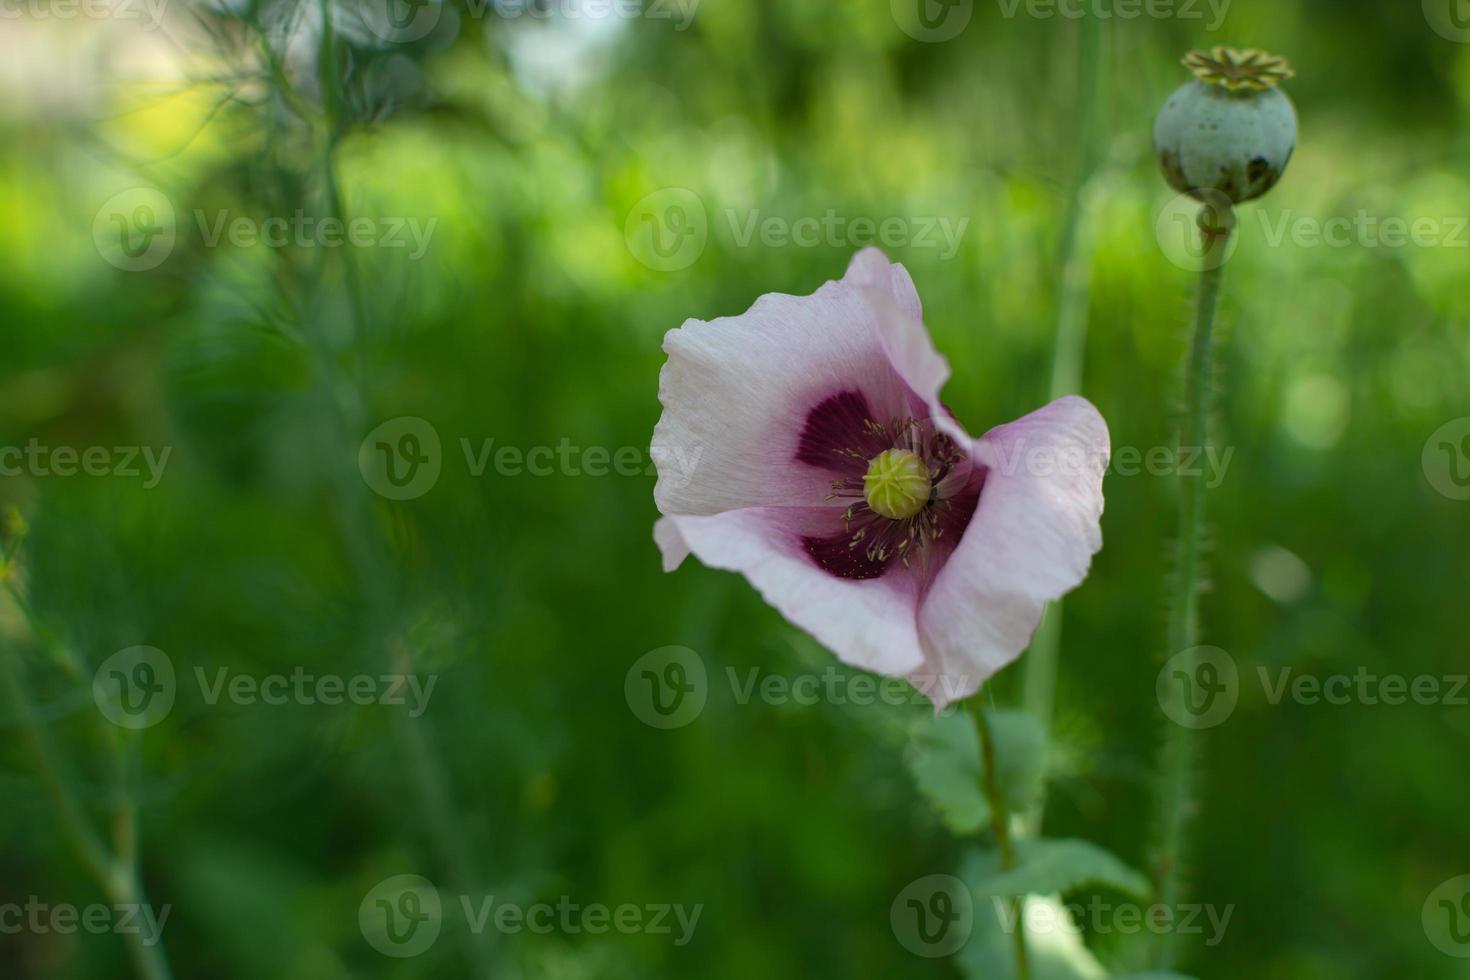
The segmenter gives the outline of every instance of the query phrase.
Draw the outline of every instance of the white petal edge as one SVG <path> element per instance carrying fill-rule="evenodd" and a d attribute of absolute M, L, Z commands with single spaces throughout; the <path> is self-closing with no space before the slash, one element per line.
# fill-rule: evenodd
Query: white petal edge
<path fill-rule="evenodd" d="M 1090 401 L 1070 395 L 988 433 L 975 443 L 976 460 L 989 470 L 977 509 L 957 548 L 938 575 L 919 610 L 918 625 L 926 664 L 910 681 L 930 695 L 938 710 L 975 692 L 985 680 L 1021 655 L 1041 620 L 1045 605 L 1082 583 L 1095 553 L 1101 549 L 1102 482 L 1111 447 L 1105 421 Z"/>
<path fill-rule="evenodd" d="M 675 567 L 690 552 L 708 567 L 741 573 L 785 619 L 807 632 L 848 665 L 888 676 L 903 677 L 920 668 L 924 659 L 916 624 L 917 597 L 912 576 L 890 574 L 866 582 L 839 578 L 820 568 L 801 548 L 799 527 L 805 518 L 821 512 L 818 508 L 751 508 L 704 516 L 669 516 L 655 525 L 655 538 L 663 552 L 665 568 Z"/>
<path fill-rule="evenodd" d="M 654 496 L 662 514 L 709 514 L 752 506 L 806 506 L 825 498 L 829 475 L 794 461 L 806 412 L 821 398 L 839 390 L 860 389 L 878 417 L 941 416 L 940 424 L 964 445 L 969 439 L 939 406 L 938 391 L 950 369 L 934 349 L 921 322 L 921 303 L 908 272 L 871 247 L 856 254 L 842 280 L 827 283 L 811 296 L 764 294 L 745 314 L 708 321 L 692 319 L 664 336 L 664 350 L 670 355 L 661 372 L 659 395 L 664 411 L 655 429 L 651 451 L 659 476 Z"/>

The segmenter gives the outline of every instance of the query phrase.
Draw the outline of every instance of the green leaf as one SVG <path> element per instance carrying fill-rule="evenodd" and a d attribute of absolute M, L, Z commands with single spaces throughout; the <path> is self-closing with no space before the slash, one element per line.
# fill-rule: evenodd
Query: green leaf
<path fill-rule="evenodd" d="M 996 745 L 997 773 L 1001 794 L 1011 814 L 1028 810 L 1041 796 L 1047 765 L 1047 740 L 1043 728 L 1031 714 L 1021 710 L 997 710 L 989 715 Z"/>
<path fill-rule="evenodd" d="M 1083 886 L 1105 886 L 1134 897 L 1148 898 L 1151 886 L 1144 876 L 1104 849 L 1081 839 L 1028 839 L 1017 842 L 1016 867 L 1009 871 L 997 873 L 973 885 L 978 896 L 1052 895 L 1073 890 Z"/>
<path fill-rule="evenodd" d="M 989 822 L 989 808 L 981 790 L 981 769 L 978 739 L 972 720 L 962 712 L 955 711 L 936 717 L 925 717 L 916 721 L 911 731 L 905 760 L 918 789 L 936 809 L 946 827 L 956 835 L 971 835 Z"/>
<path fill-rule="evenodd" d="M 984 794 L 980 746 L 973 718 L 963 711 L 952 711 L 938 716 L 918 719 L 911 730 L 906 762 L 921 793 L 933 804 L 948 829 L 960 836 L 973 834 L 989 824 L 990 810 Z M 1045 771 L 1046 750 L 1045 736 L 1033 717 L 1023 711 L 1003 710 L 989 714 L 996 744 L 997 778 L 1005 804 L 1013 813 L 1028 808 L 1039 796 Z"/>
<path fill-rule="evenodd" d="M 1034 895 L 1026 899 L 1023 918 L 1031 980 L 1104 980 L 1108 973 L 1085 944 L 1080 931 L 1067 910 L 1055 897 Z M 986 896 L 977 892 L 974 907 L 974 925 L 970 939 L 955 957 L 963 975 L 971 980 L 1016 980 L 1014 933 L 1017 924 L 1016 911 L 1009 899 L 994 895 Z M 976 854 L 969 856 L 960 876 L 971 882 L 988 878 L 994 873 L 995 854 Z"/>

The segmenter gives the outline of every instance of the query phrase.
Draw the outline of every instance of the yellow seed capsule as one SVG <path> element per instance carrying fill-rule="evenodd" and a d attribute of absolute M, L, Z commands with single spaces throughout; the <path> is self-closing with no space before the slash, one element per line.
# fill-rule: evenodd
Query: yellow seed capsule
<path fill-rule="evenodd" d="M 932 488 L 931 474 L 926 464 L 915 453 L 892 448 L 871 459 L 864 481 L 864 493 L 869 506 L 877 513 L 893 520 L 903 520 L 917 515 L 928 502 Z"/>

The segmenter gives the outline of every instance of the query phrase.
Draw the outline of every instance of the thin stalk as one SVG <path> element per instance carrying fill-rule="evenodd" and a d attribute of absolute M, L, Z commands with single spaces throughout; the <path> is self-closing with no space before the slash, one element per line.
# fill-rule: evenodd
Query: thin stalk
<path fill-rule="evenodd" d="M 41 781 L 51 797 L 60 820 L 60 829 L 90 875 L 106 888 L 112 879 L 112 860 L 103 841 L 87 821 L 72 789 L 69 775 L 51 743 L 49 734 L 38 718 L 21 674 L 18 657 L 12 647 L 0 660 L 0 680 L 10 712 L 18 726 Z"/>
<path fill-rule="evenodd" d="M 1093 258 L 1086 233 L 1087 188 L 1097 165 L 1099 77 L 1103 42 L 1101 20 L 1089 15 L 1080 23 L 1077 98 L 1079 109 L 1078 162 L 1070 188 L 1060 250 L 1061 280 L 1049 399 L 1054 400 L 1081 390 L 1088 321 Z M 1062 634 L 1063 609 L 1061 600 L 1050 604 L 1027 652 L 1023 682 L 1023 707 L 1036 718 L 1049 739 L 1052 722 Z M 1020 831 L 1029 836 L 1040 835 L 1046 798 L 1040 793 L 1035 803 L 1021 816 Z"/>
<path fill-rule="evenodd" d="M 40 777 L 55 805 L 60 819 L 61 831 L 96 883 L 112 903 L 144 910 L 148 903 L 137 870 L 136 821 L 131 803 L 115 801 L 113 830 L 118 852 L 112 854 L 88 821 L 71 787 L 69 776 L 44 726 L 38 720 L 16 658 L 0 655 L 0 683 Z M 151 943 L 141 930 L 127 930 L 123 933 L 134 968 L 141 980 L 172 980 L 172 973 L 159 935 L 153 934 Z M 114 763 L 120 770 L 127 765 L 115 747 Z"/>
<path fill-rule="evenodd" d="M 68 649 L 58 641 L 55 635 L 38 616 L 25 595 L 16 585 L 14 579 L 14 565 L 8 561 L 6 567 L 0 570 L 0 586 L 26 620 L 36 638 L 42 645 L 47 653 L 72 681 L 82 682 L 84 678 L 84 672 Z"/>
<path fill-rule="evenodd" d="M 156 931 L 153 935 L 153 941 L 149 942 L 142 929 L 134 929 L 125 934 L 125 939 L 135 970 L 143 980 L 172 980 L 172 973 L 162 945 L 161 935 Z M 147 909 L 148 918 L 153 921 L 154 928 L 158 928 L 158 919 L 149 906 L 143 887 L 135 870 L 121 878 L 112 893 L 114 903 L 142 910 Z"/>
<path fill-rule="evenodd" d="M 980 739 L 983 765 L 983 787 L 989 806 L 993 832 L 1000 855 L 1001 871 L 1009 871 L 1016 866 L 1015 851 L 1010 830 L 1010 817 L 997 780 L 996 757 L 993 733 L 981 694 L 970 701 Z M 1018 980 L 1029 980 L 1030 975 L 1022 907 L 1023 897 L 1012 897 L 1011 921 L 1013 925 L 1014 950 Z"/>
<path fill-rule="evenodd" d="M 1234 223 L 1234 212 L 1227 204 L 1220 214 L 1208 205 L 1200 214 L 1200 225 L 1205 237 L 1204 266 L 1201 270 L 1185 382 L 1185 416 L 1180 435 L 1181 447 L 1201 448 L 1207 445 L 1212 371 L 1213 333 L 1223 268 Z M 1186 857 L 1188 826 L 1193 816 L 1198 749 L 1194 731 L 1179 724 L 1168 726 L 1163 750 L 1160 810 L 1161 839 L 1156 862 L 1158 901 L 1167 908 L 1178 908 L 1185 891 L 1183 868 Z M 1171 598 L 1167 634 L 1169 655 L 1179 655 L 1196 647 L 1199 634 L 1199 597 L 1202 568 L 1201 543 L 1205 517 L 1205 488 L 1202 475 L 1190 475 L 1181 469 L 1179 527 L 1176 545 L 1175 591 Z M 1164 970 L 1173 967 L 1176 956 L 1177 937 L 1165 932 L 1158 938 L 1157 965 Z M 1180 702 L 1172 716 L 1184 717 L 1186 690 L 1172 687 L 1170 697 Z M 1194 665 L 1186 662 L 1181 667 L 1192 677 Z"/>
<path fill-rule="evenodd" d="M 454 806 L 452 781 L 442 759 L 434 752 L 424 721 L 400 717 L 394 731 L 409 762 L 413 789 L 425 816 L 426 834 L 451 888 L 468 894 L 478 864 Z M 330 471 L 336 504 L 336 521 L 371 608 L 381 611 L 392 606 L 391 564 L 364 504 L 363 489 L 350 469 L 335 464 Z M 349 223 L 336 167 L 336 154 L 348 125 L 330 0 L 320 0 L 323 23 L 318 76 L 323 102 L 323 142 L 320 160 L 324 215 Z M 321 370 L 320 377 L 332 415 L 332 434 L 324 451 L 336 457 L 339 446 L 352 443 L 351 431 L 362 426 L 361 382 L 341 366 L 333 350 L 318 336 L 312 335 Z M 354 344 L 360 346 L 367 334 L 360 276 L 350 249 L 343 249 L 341 258 Z M 466 952 L 477 975 L 489 977 L 494 971 L 493 941 L 488 930 L 472 930 L 465 938 Z M 383 644 L 382 652 L 391 669 L 402 675 L 415 669 L 407 647 L 390 642 Z M 316 269 L 319 279 L 326 277 L 326 255 Z"/>

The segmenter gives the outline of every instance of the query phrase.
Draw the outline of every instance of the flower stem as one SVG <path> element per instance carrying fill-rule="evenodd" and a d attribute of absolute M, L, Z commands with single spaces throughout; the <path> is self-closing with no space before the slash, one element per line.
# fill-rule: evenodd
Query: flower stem
<path fill-rule="evenodd" d="M 998 783 L 993 732 L 980 694 L 971 700 L 971 707 L 980 739 L 983 769 L 983 788 L 989 804 L 993 831 L 999 852 L 1001 871 L 1013 870 L 1016 863 L 1015 852 L 1010 831 L 1010 818 Z M 1029 980 L 1029 968 L 1022 908 L 1022 896 L 1012 898 L 1011 918 L 1013 929 L 1017 976 L 1018 980 Z"/>
<path fill-rule="evenodd" d="M 1206 241 L 1185 383 L 1185 418 L 1180 437 L 1182 447 L 1200 451 L 1207 445 L 1210 402 L 1214 322 L 1223 269 L 1235 220 L 1233 210 L 1227 204 L 1222 212 L 1206 205 L 1198 220 Z M 1158 902 L 1168 908 L 1178 908 L 1184 892 L 1183 872 L 1188 826 L 1195 809 L 1194 793 L 1198 753 L 1194 730 L 1172 723 L 1167 730 L 1163 752 L 1160 815 L 1162 837 L 1156 860 Z M 1175 590 L 1171 598 L 1168 623 L 1168 653 L 1175 656 L 1193 649 L 1198 642 L 1200 581 L 1202 576 L 1201 541 L 1205 512 L 1205 488 L 1202 475 L 1189 475 L 1181 469 L 1179 527 L 1176 549 Z M 1176 958 L 1176 937 L 1167 933 L 1159 935 L 1156 960 L 1161 969 L 1171 968 Z M 1170 697 L 1181 702 L 1173 717 L 1183 717 L 1185 689 L 1170 688 Z M 1191 665 L 1185 662 L 1183 669 L 1192 676 Z"/>

